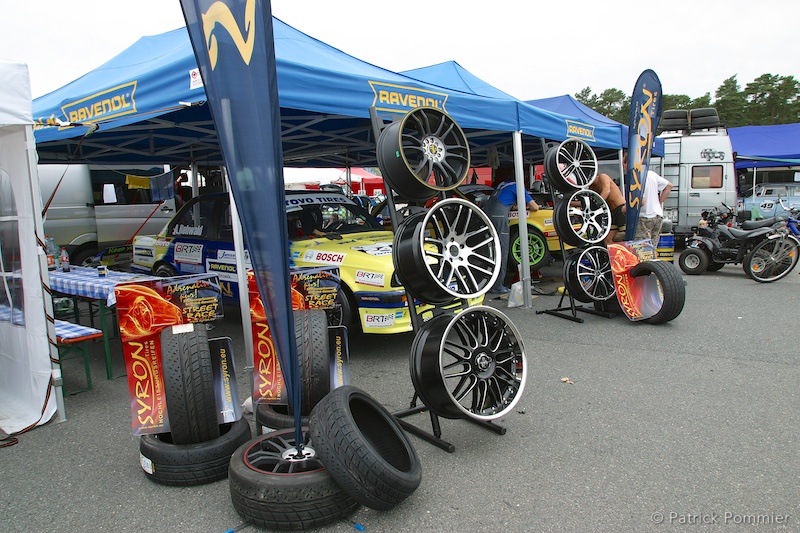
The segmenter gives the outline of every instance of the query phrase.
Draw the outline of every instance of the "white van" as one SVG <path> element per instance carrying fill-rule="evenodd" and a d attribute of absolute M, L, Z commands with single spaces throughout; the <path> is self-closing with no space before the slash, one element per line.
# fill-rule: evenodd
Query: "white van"
<path fill-rule="evenodd" d="M 150 186 L 143 186 L 151 177 L 161 176 L 160 181 L 171 187 L 174 182 L 173 174 L 162 166 L 148 167 L 123 167 L 80 165 L 38 165 L 42 204 L 47 207 L 44 216 L 44 230 L 46 235 L 53 238 L 59 247 L 66 247 L 72 264 L 82 264 L 100 252 L 115 253 L 115 248 L 128 246 L 135 234 L 157 234 L 176 212 L 175 198 L 160 201 L 153 198 L 160 195 L 152 192 Z M 51 201 L 51 196 L 58 185 L 58 189 Z"/>
<path fill-rule="evenodd" d="M 650 168 L 671 182 L 673 187 L 664 207 L 664 218 L 672 221 L 676 247 L 680 246 L 686 237 L 692 235 L 700 220 L 702 212 L 724 204 L 736 210 L 738 202 L 737 175 L 732 146 L 726 130 L 721 124 L 713 107 L 691 111 L 691 120 L 687 111 L 665 111 L 660 127 L 666 131 L 659 136 L 665 140 L 665 157 L 651 159 Z"/>

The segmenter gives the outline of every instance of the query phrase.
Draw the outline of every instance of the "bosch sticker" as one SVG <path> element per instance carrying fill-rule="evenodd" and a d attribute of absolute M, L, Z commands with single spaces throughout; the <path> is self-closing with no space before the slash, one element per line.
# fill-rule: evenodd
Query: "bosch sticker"
<path fill-rule="evenodd" d="M 347 254 L 333 252 L 329 252 L 314 250 L 307 250 L 303 257 L 303 261 L 315 263 L 330 264 L 342 264 Z"/>

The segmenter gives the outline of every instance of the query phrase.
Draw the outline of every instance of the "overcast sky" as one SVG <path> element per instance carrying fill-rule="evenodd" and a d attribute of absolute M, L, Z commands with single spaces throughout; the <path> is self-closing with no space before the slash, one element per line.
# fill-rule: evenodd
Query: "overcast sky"
<path fill-rule="evenodd" d="M 660 2 L 597 0 L 542 1 L 532 0 L 492 0 L 488 2 L 457 0 L 337 0 L 272 0 L 272 14 L 295 28 L 360 59 L 391 70 L 400 71 L 452 60 L 492 85 L 523 100 L 575 93 L 588 86 L 595 94 L 612 87 L 630 93 L 640 72 L 650 67 L 659 75 L 665 94 L 686 94 L 694 99 L 714 90 L 726 79 L 734 74 L 742 87 L 764 73 L 800 78 L 798 19 L 800 3 L 790 0 L 672 0 Z M 162 33 L 185 25 L 179 0 L 27 0 L 0 0 L 0 57 L 28 63 L 33 98 L 55 90 L 99 66 L 135 42 L 141 36 Z M 646 23 L 646 30 L 636 30 L 634 24 Z M 658 6 L 658 11 L 647 11 L 646 6 Z"/>

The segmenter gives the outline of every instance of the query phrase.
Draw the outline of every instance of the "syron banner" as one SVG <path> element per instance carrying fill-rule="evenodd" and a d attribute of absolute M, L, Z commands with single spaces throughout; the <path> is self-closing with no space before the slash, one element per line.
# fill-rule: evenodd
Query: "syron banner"
<path fill-rule="evenodd" d="M 626 223 L 626 240 L 632 240 L 634 237 L 641 207 L 645 182 L 656 131 L 662 112 L 663 98 L 660 80 L 654 71 L 648 69 L 641 73 L 637 81 L 631 98 L 628 146 L 628 165 L 625 177 L 625 191 L 627 208 Z"/>
<path fill-rule="evenodd" d="M 290 405 L 300 405 L 299 374 L 294 335 L 289 275 L 289 265 L 282 168 L 283 164 L 271 5 L 269 1 L 245 0 L 181 0 L 185 19 L 220 141 L 233 195 L 241 220 L 254 273 L 286 383 Z M 298 429 L 300 409 L 295 409 Z"/>

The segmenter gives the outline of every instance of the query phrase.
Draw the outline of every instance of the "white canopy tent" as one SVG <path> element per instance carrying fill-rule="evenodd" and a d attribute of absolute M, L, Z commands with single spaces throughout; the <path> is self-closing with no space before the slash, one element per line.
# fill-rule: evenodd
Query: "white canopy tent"
<path fill-rule="evenodd" d="M 44 298 L 43 284 L 48 282 L 44 251 L 37 244 L 37 234 L 42 235 L 41 200 L 36 169 L 37 158 L 34 138 L 29 77 L 27 65 L 0 59 L 0 429 L 10 435 L 49 421 L 56 411 L 64 418 L 61 388 L 51 388 L 51 356 L 57 356 L 56 348 L 48 341 L 48 333 L 54 338 L 53 324 L 46 321 L 46 306 L 52 313 L 52 302 Z"/>

